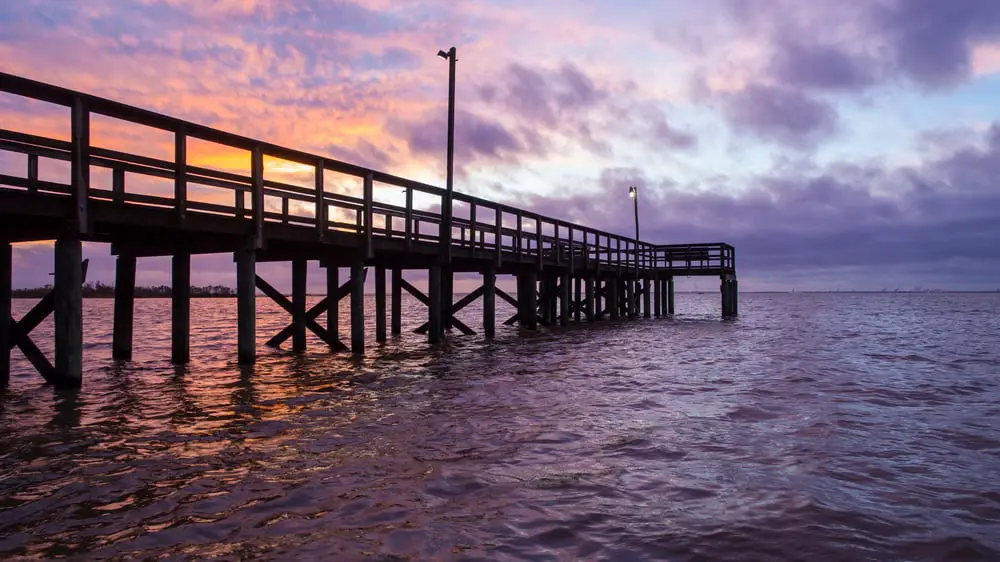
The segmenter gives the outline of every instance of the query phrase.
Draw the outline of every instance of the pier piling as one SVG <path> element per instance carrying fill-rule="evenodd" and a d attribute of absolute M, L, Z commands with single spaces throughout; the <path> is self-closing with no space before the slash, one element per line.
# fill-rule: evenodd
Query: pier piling
<path fill-rule="evenodd" d="M 7 241 L 0 241 L 0 389 L 8 384 L 10 373 L 10 352 L 14 343 L 9 336 L 11 327 L 12 281 L 12 245 Z"/>
<path fill-rule="evenodd" d="M 82 315 L 82 244 L 80 238 L 74 235 L 63 235 L 55 241 L 54 325 L 55 347 L 55 383 L 60 386 L 72 387 L 81 385 L 82 379 L 83 322 Z"/>
<path fill-rule="evenodd" d="M 237 331 L 238 363 L 242 365 L 253 365 L 256 360 L 256 324 L 255 320 L 256 304 L 255 284 L 256 272 L 256 260 L 254 251 L 250 249 L 241 249 L 234 253 L 237 269 Z"/>
<path fill-rule="evenodd" d="M 116 259 L 116 277 L 115 284 L 112 358 L 122 360 L 132 360 L 134 311 L 135 279 L 137 260 L 134 256 L 126 255 L 119 255 Z"/>
<path fill-rule="evenodd" d="M 171 362 L 182 364 L 189 362 L 190 348 L 190 337 L 189 333 L 190 319 L 190 253 L 179 253 L 172 257 L 171 313 L 172 338 L 171 343 Z"/>
<path fill-rule="evenodd" d="M 402 314 L 402 270 L 399 268 L 393 268 L 391 272 L 391 332 L 392 336 L 397 336 L 401 334 Z"/>
<path fill-rule="evenodd" d="M 491 339 L 495 337 L 496 285 L 496 276 L 493 269 L 489 268 L 483 274 L 483 328 L 485 337 Z"/>
<path fill-rule="evenodd" d="M 306 351 L 306 304 L 307 274 L 308 264 L 306 260 L 292 260 L 292 305 L 293 311 L 292 315 L 293 333 L 292 338 L 294 351 Z"/>
<path fill-rule="evenodd" d="M 364 261 L 359 260 L 354 262 L 351 267 L 351 352 L 355 355 L 363 355 L 365 344 L 364 321 L 364 298 L 365 272 Z"/>
<path fill-rule="evenodd" d="M 386 310 L 387 306 L 386 297 L 386 272 L 385 267 L 380 265 L 375 267 L 375 290 L 376 312 L 376 342 L 383 343 L 387 340 L 386 325 Z"/>

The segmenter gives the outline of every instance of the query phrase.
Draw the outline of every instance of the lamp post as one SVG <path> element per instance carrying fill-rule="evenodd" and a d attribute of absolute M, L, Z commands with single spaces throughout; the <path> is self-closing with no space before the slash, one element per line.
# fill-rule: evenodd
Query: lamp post
<path fill-rule="evenodd" d="M 444 232 L 441 242 L 444 246 L 446 262 L 451 262 L 452 212 L 454 152 L 455 93 L 457 50 L 453 45 L 448 51 L 440 50 L 437 56 L 449 62 L 449 88 L 448 111 L 447 170 L 445 199 L 442 211 L 442 228 Z"/>
<path fill-rule="evenodd" d="M 638 191 L 636 186 L 629 186 L 629 197 L 633 200 L 634 206 L 635 228 L 635 255 L 636 273 L 638 276 L 639 266 L 639 228 L 638 205 Z"/>

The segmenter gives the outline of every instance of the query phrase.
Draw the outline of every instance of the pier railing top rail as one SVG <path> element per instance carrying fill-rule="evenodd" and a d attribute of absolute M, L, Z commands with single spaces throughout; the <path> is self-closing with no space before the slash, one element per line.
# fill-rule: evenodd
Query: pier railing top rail
<path fill-rule="evenodd" d="M 421 242 L 441 241 L 442 215 L 439 210 L 414 209 L 413 191 L 441 198 L 442 206 L 447 192 L 442 188 L 373 169 L 231 133 L 104 98 L 0 72 L 0 91 L 71 108 L 72 141 L 67 142 L 0 128 L 0 149 L 29 153 L 29 172 L 24 180 L 3 175 L 4 185 L 37 185 L 37 156 L 70 161 L 74 169 L 68 193 L 77 199 L 83 224 L 87 198 L 96 196 L 120 201 L 174 207 L 182 217 L 188 210 L 255 219 L 257 236 L 262 237 L 264 221 L 278 221 L 315 226 L 323 234 L 329 228 L 355 227 L 357 234 L 389 236 L 405 234 L 396 230 L 392 218 L 404 219 L 406 239 Z M 537 256 L 540 264 L 545 255 L 572 260 L 575 254 L 607 264 L 650 268 L 669 264 L 669 258 L 678 256 L 680 246 L 655 245 L 455 191 L 451 199 L 469 205 L 469 217 L 454 217 L 451 232 L 460 231 L 460 236 L 449 237 L 453 245 Z M 175 134 L 175 157 L 172 162 L 95 147 L 90 140 L 90 114 L 97 114 Z M 174 198 L 124 194 L 124 186 L 115 185 L 115 192 L 90 189 L 89 167 L 97 165 L 116 171 L 116 180 L 126 172 L 175 180 Z M 251 176 L 190 165 L 187 161 L 186 140 L 192 138 L 251 152 Z M 315 168 L 317 186 L 313 189 L 264 178 L 263 159 L 264 155 Z M 325 191 L 322 181 L 324 169 L 364 180 L 363 198 Z M 187 183 L 235 190 L 237 198 L 232 206 L 187 200 Z M 375 182 L 401 188 L 406 192 L 406 207 L 373 201 L 372 186 Z M 724 263 L 732 251 L 731 245 L 686 245 L 690 249 L 708 248 L 713 260 L 718 256 Z M 315 206 L 313 217 L 290 216 L 289 201 Z M 332 208 L 355 213 L 354 223 L 339 223 L 327 215 Z M 282 213 L 269 212 L 264 197 L 281 200 Z M 419 232 L 420 222 L 437 225 L 438 233 Z M 66 193 L 65 187 L 49 182 L 50 192 Z M 31 178 L 31 156 L 35 156 L 35 178 Z M 374 224 L 373 215 L 379 215 L 384 225 Z M 250 205 L 244 203 L 244 195 L 250 196 Z"/>

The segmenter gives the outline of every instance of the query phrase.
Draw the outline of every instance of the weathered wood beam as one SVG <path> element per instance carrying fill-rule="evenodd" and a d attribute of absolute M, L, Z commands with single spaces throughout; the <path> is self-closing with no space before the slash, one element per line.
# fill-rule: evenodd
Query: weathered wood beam
<path fill-rule="evenodd" d="M 251 365 L 255 363 L 256 357 L 256 326 L 255 311 L 256 307 L 255 284 L 255 253 L 251 250 L 246 249 L 235 252 L 234 256 L 237 266 L 237 299 L 238 317 L 237 321 L 238 343 L 238 364 L 243 365 Z"/>
<path fill-rule="evenodd" d="M 12 286 L 12 244 L 3 240 L 0 244 L 0 389 L 8 384 L 10 373 L 10 351 L 13 343 L 10 332 L 14 323 L 11 314 Z"/>
<path fill-rule="evenodd" d="M 57 239 L 55 243 L 55 285 L 54 289 L 55 345 L 55 376 L 53 382 L 59 386 L 81 386 L 83 369 L 82 360 L 83 336 L 82 299 L 82 245 L 79 237 L 66 235 Z"/>
<path fill-rule="evenodd" d="M 386 324 L 386 270 L 384 266 L 376 266 L 375 272 L 376 330 L 376 341 L 380 343 L 387 341 Z"/>
<path fill-rule="evenodd" d="M 292 307 L 293 343 L 292 348 L 296 351 L 303 351 L 307 348 L 306 337 L 306 298 L 308 262 L 304 260 L 293 260 L 292 265 Z"/>
<path fill-rule="evenodd" d="M 171 361 L 175 363 L 188 363 L 190 356 L 190 254 L 184 253 L 172 256 L 171 316 Z"/>
<path fill-rule="evenodd" d="M 364 322 L 364 290 L 366 271 L 363 260 L 358 260 L 351 267 L 351 352 L 355 355 L 363 355 L 365 345 Z"/>
<path fill-rule="evenodd" d="M 391 272 L 391 289 L 392 293 L 391 298 L 391 331 L 392 335 L 401 335 L 402 299 L 402 270 L 399 268 L 393 268 Z"/>
<path fill-rule="evenodd" d="M 122 360 L 131 360 L 133 351 L 133 338 L 136 260 L 135 256 L 119 255 L 116 259 L 116 270 L 113 329 L 112 358 Z"/>

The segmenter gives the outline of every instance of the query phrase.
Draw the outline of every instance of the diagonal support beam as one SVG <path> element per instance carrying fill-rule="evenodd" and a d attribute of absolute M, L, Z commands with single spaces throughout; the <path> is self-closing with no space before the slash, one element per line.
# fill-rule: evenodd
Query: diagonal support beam
<path fill-rule="evenodd" d="M 400 279 L 401 287 L 418 300 L 426 306 L 430 306 L 430 300 L 428 296 L 423 293 L 418 289 L 404 279 Z"/>
<path fill-rule="evenodd" d="M 255 286 L 292 316 L 294 308 L 291 301 L 258 275 L 255 275 Z M 326 329 L 318 324 L 315 319 L 319 314 L 318 312 L 315 317 L 310 317 L 311 310 L 305 317 L 306 326 L 322 340 L 329 345 L 336 346 L 338 344 L 332 341 Z M 276 336 L 268 341 L 268 345 L 274 346 L 270 343 L 278 337 Z M 294 331 L 294 326 L 291 326 L 289 337 Z M 287 335 L 282 341 L 287 340 Z"/>
<path fill-rule="evenodd" d="M 498 296 L 505 301 L 516 308 L 519 306 L 517 300 L 507 293 L 500 288 L 496 288 L 495 291 L 497 296 Z"/>
<path fill-rule="evenodd" d="M 467 306 L 483 295 L 485 289 L 481 286 L 458 301 L 451 306 L 449 314 L 453 315 Z M 466 335 L 474 335 L 477 333 L 460 321 L 456 319 L 452 318 L 453 325 Z M 415 329 L 413 333 L 426 334 L 429 329 L 430 323 L 426 322 Z"/>

